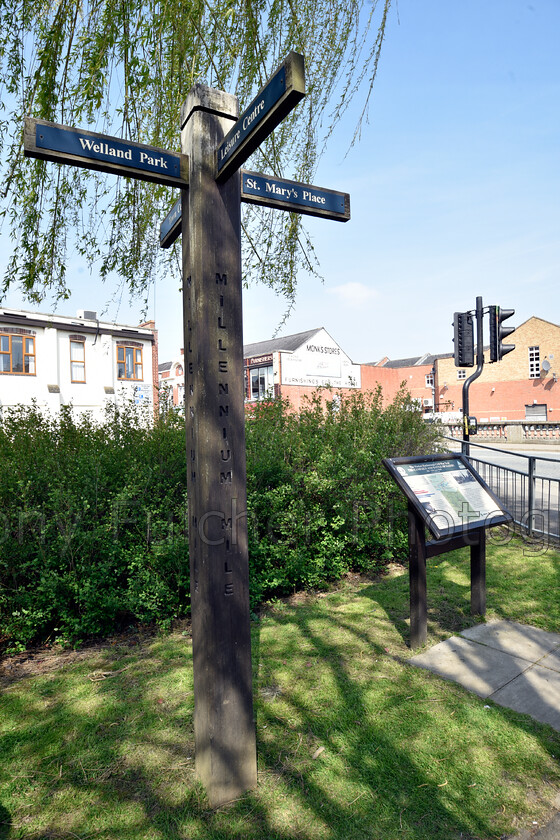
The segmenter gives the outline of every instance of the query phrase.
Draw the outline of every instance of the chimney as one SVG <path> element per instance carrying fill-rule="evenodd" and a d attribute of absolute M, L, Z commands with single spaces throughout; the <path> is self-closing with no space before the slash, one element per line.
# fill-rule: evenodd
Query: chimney
<path fill-rule="evenodd" d="M 154 418 L 157 418 L 159 410 L 159 394 L 158 355 L 158 332 L 155 327 L 155 320 L 151 320 L 139 325 L 140 328 L 151 330 L 154 336 L 154 341 L 152 349 L 152 386 L 154 414 Z"/>

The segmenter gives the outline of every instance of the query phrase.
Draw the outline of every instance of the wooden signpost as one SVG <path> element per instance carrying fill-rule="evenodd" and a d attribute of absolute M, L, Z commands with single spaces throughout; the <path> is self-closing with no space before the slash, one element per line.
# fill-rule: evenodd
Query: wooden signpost
<path fill-rule="evenodd" d="M 182 234 L 187 479 L 195 710 L 194 715 L 196 768 L 213 808 L 236 798 L 257 783 L 255 722 L 253 712 L 248 563 L 242 317 L 241 200 L 341 221 L 351 217 L 348 194 L 240 170 L 245 160 L 303 97 L 305 89 L 303 57 L 291 52 L 240 117 L 237 97 L 203 85 L 193 86 L 181 110 L 181 154 L 166 152 L 77 129 L 26 119 L 24 152 L 28 155 L 181 187 L 181 196 L 161 225 L 160 245 L 167 248 Z"/>

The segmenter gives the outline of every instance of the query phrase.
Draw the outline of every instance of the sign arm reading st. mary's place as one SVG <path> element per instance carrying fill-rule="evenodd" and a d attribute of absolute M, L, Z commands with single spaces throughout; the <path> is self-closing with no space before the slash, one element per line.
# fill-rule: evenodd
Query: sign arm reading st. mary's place
<path fill-rule="evenodd" d="M 181 232 L 182 242 L 187 482 L 194 691 L 195 766 L 213 808 L 237 798 L 257 783 L 255 720 L 253 710 L 249 585 L 242 318 L 241 200 L 345 222 L 350 217 L 349 195 L 239 169 L 247 158 L 305 94 L 303 57 L 291 52 L 240 117 L 237 97 L 197 83 L 191 90 L 181 110 L 181 154 L 38 120 L 25 119 L 25 155 L 180 187 L 181 196 L 162 225 L 159 242 L 167 248 Z"/>
<path fill-rule="evenodd" d="M 350 198 L 349 194 L 288 180 L 241 170 L 241 200 L 248 203 L 270 207 L 283 210 L 345 222 L 350 219 Z"/>
<path fill-rule="evenodd" d="M 269 176 L 240 169 L 241 185 L 241 202 L 292 212 L 344 222 L 350 220 L 350 198 L 349 194 L 299 182 Z M 181 198 L 175 202 L 160 226 L 160 247 L 169 248 L 181 233 Z"/>

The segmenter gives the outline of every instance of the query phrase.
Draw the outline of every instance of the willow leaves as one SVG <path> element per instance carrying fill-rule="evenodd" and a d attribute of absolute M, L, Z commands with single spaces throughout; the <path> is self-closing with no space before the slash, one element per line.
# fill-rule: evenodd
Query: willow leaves
<path fill-rule="evenodd" d="M 159 250 L 159 224 L 176 198 L 170 188 L 24 159 L 22 144 L 23 116 L 28 115 L 179 151 L 179 111 L 189 89 L 197 81 L 237 94 L 242 110 L 290 49 L 305 56 L 307 96 L 252 157 L 247 166 L 267 173 L 311 183 L 326 141 L 356 95 L 365 110 L 375 77 L 391 0 L 235 0 L 14 0 L 0 0 L 0 155 L 3 185 L 0 212 L 3 233 L 10 232 L 13 248 L 3 282 L 4 293 L 12 284 L 24 289 L 31 300 L 39 301 L 48 289 L 63 298 L 71 281 L 66 272 L 70 252 L 84 256 L 101 279 L 116 271 L 133 294 L 143 295 L 161 272 L 180 272 L 176 253 Z M 298 271 L 317 271 L 312 247 L 299 216 L 249 207 L 244 209 L 244 279 L 260 279 L 293 300 Z"/>

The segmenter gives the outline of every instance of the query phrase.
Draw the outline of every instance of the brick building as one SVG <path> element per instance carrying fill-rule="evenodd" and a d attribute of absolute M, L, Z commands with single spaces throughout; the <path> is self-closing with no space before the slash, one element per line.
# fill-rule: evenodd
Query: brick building
<path fill-rule="evenodd" d="M 434 404 L 437 411 L 437 400 L 435 392 L 434 364 L 439 357 L 429 354 L 423 356 L 394 360 L 390 360 L 386 357 L 379 362 L 362 365 L 362 389 L 371 391 L 381 384 L 385 401 L 392 401 L 400 389 L 405 387 L 412 397 L 422 409 L 425 414 L 431 414 L 434 410 Z"/>
<path fill-rule="evenodd" d="M 244 348 L 245 383 L 246 401 L 251 402 L 271 396 L 281 396 L 290 400 L 295 409 L 299 409 L 305 396 L 310 396 L 317 387 L 328 385 L 340 393 L 351 393 L 357 390 L 370 391 L 381 385 L 385 402 L 391 402 L 403 385 L 427 415 L 437 413 L 448 419 L 459 418 L 462 411 L 462 392 L 464 381 L 476 370 L 455 368 L 453 353 L 431 354 L 391 361 L 386 357 L 375 363 L 355 364 L 323 327 L 292 335 L 248 345 Z M 469 388 L 470 413 L 483 423 L 530 420 L 560 421 L 560 385 L 556 382 L 560 371 L 560 326 L 537 317 L 531 317 L 517 328 L 507 340 L 516 346 L 501 362 L 490 364 L 486 349 L 483 373 Z M 174 405 L 181 405 L 184 397 L 183 355 L 160 366 L 160 385 L 168 382 Z"/>
<path fill-rule="evenodd" d="M 184 350 L 182 347 L 178 356 L 170 362 L 161 363 L 158 370 L 161 408 L 173 406 L 179 408 L 184 408 L 185 387 L 184 380 Z"/>
<path fill-rule="evenodd" d="M 557 381 L 560 370 L 560 326 L 540 318 L 533 316 L 516 328 L 507 341 L 516 345 L 515 349 L 499 362 L 490 364 L 488 347 L 485 351 L 485 362 L 481 375 L 469 386 L 469 413 L 482 422 L 534 420 L 560 421 L 560 386 Z M 362 366 L 362 387 L 367 388 L 378 382 L 382 384 L 386 398 L 391 399 L 404 381 L 414 399 L 418 399 L 426 412 L 459 413 L 462 409 L 462 391 L 465 380 L 475 371 L 476 367 L 464 369 L 455 367 L 453 353 L 392 361 L 385 359 L 375 364 Z"/>

